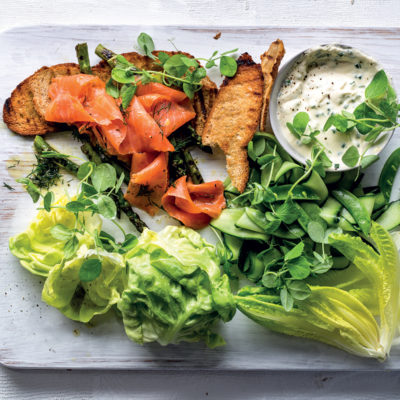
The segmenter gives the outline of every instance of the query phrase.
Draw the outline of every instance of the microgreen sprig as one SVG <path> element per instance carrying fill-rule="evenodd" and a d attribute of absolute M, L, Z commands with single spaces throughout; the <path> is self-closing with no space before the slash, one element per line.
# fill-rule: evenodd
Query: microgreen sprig
<path fill-rule="evenodd" d="M 202 84 L 201 80 L 207 76 L 206 70 L 216 66 L 219 60 L 219 69 L 222 75 L 229 77 L 234 76 L 237 70 L 237 64 L 235 59 L 228 54 L 235 53 L 238 49 L 229 50 L 219 54 L 216 50 L 209 59 L 203 58 L 192 58 L 180 53 L 171 55 L 161 51 L 154 55 L 155 48 L 153 39 L 147 34 L 143 32 L 138 37 L 137 41 L 138 45 L 145 55 L 153 59 L 155 64 L 159 66 L 161 70 L 147 70 L 139 68 L 127 60 L 121 55 L 114 54 L 100 45 L 99 45 L 95 52 L 101 56 L 113 54 L 111 57 L 107 57 L 107 60 L 113 68 L 111 76 L 113 78 L 106 84 L 106 89 L 109 94 L 115 98 L 122 97 L 122 108 L 126 109 L 135 93 L 138 82 L 145 84 L 151 82 L 157 82 L 162 83 L 168 86 L 174 86 L 183 90 L 191 100 L 194 96 L 195 92 L 201 89 Z M 199 61 L 205 61 L 205 68 L 201 67 Z"/>

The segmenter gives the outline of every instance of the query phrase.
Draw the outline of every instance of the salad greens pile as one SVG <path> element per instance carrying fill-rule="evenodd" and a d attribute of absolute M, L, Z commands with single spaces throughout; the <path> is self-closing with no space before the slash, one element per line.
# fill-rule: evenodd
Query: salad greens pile
<path fill-rule="evenodd" d="M 365 90 L 365 100 L 356 107 L 352 113 L 342 109 L 341 114 L 331 114 L 324 125 L 323 130 L 326 131 L 332 127 L 343 133 L 350 133 L 355 129 L 359 134 L 364 136 L 364 140 L 369 143 L 365 151 L 361 154 L 356 146 L 350 146 L 342 156 L 342 160 L 345 165 L 349 167 L 361 166 L 362 168 L 366 168 L 380 158 L 376 155 L 366 155 L 367 150 L 379 141 L 382 133 L 392 131 L 400 125 L 397 121 L 400 109 L 400 105 L 397 101 L 397 96 L 384 70 L 380 70 L 375 75 L 373 79 Z M 287 123 L 287 127 L 293 135 L 299 139 L 302 144 L 310 144 L 323 151 L 327 159 L 329 153 L 325 145 L 318 140 L 318 136 L 321 132 L 318 130 L 307 129 L 310 119 L 308 113 L 304 112 L 300 112 L 295 115 L 292 123 Z M 331 162 L 328 167 L 332 166 Z"/>
<path fill-rule="evenodd" d="M 113 195 L 119 190 L 124 178 L 124 173 L 118 174 L 112 164 L 85 162 L 78 169 L 77 176 L 80 180 L 76 195 L 69 199 L 67 194 L 57 199 L 53 192 L 41 190 L 28 179 L 21 181 L 29 188 L 34 188 L 33 200 L 37 202 L 42 197 L 42 204 L 36 217 L 25 232 L 10 238 L 9 245 L 11 251 L 20 261 L 21 265 L 34 274 L 46 277 L 41 298 L 70 319 L 86 323 L 96 315 L 105 314 L 116 304 L 121 312 L 127 335 L 139 344 L 156 341 L 163 345 L 185 341 L 193 342 L 204 340 L 208 346 L 214 347 L 225 343 L 222 337 L 211 330 L 219 319 L 226 322 L 233 318 L 236 308 L 227 276 L 220 273 L 220 262 L 215 246 L 208 243 L 195 231 L 184 227 L 168 227 L 158 233 L 145 229 L 139 240 L 132 233 L 126 233 L 115 219 L 117 212 Z M 102 230 L 102 219 L 110 220 L 120 229 L 124 236 L 122 243 L 117 242 L 113 236 Z"/>
<path fill-rule="evenodd" d="M 316 146 L 311 159 L 305 166 L 296 163 L 270 134 L 258 132 L 249 144 L 248 152 L 251 163 L 250 179 L 245 191 L 240 195 L 228 179 L 225 183 L 225 194 L 229 206 L 211 224 L 220 234 L 219 252 L 226 272 L 232 278 L 245 277 L 256 285 L 243 287 L 236 295 L 238 309 L 260 324 L 276 331 L 319 340 L 362 356 L 384 359 L 389 352 L 392 341 L 399 324 L 399 277 L 400 265 L 396 247 L 388 230 L 393 230 L 400 225 L 400 200 L 390 203 L 393 181 L 400 164 L 400 151 L 396 150 L 383 166 L 378 187 L 363 188 L 360 183 L 363 175 L 356 169 L 343 172 L 325 172 L 325 154 Z"/>
<path fill-rule="evenodd" d="M 226 322 L 233 318 L 236 308 L 233 296 L 230 289 L 228 277 L 225 275 L 221 276 L 219 268 L 220 261 L 216 254 L 214 246 L 209 244 L 196 232 L 188 228 L 168 226 L 158 233 L 145 230 L 139 240 L 137 246 L 126 254 L 129 271 L 128 283 L 118 307 L 122 314 L 126 333 L 133 340 L 141 344 L 156 341 L 163 345 L 183 341 L 192 342 L 202 340 L 211 348 L 224 344 L 224 340 L 211 330 L 216 321 L 220 319 Z"/>

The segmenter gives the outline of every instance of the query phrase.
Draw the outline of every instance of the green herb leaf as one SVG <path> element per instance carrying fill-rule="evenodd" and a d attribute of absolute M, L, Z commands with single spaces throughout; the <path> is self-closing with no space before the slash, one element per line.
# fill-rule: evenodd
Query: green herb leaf
<path fill-rule="evenodd" d="M 220 66 L 219 66 L 221 74 L 228 77 L 232 77 L 236 74 L 237 68 L 237 64 L 236 60 L 232 57 L 228 56 L 222 56 L 220 60 Z"/>
<path fill-rule="evenodd" d="M 96 195 L 97 193 L 96 189 L 91 185 L 85 182 L 83 182 L 81 186 L 83 194 L 89 197 Z"/>
<path fill-rule="evenodd" d="M 193 76 L 196 81 L 200 81 L 204 78 L 205 78 L 207 74 L 205 69 L 201 67 L 194 71 Z"/>
<path fill-rule="evenodd" d="M 85 211 L 86 205 L 81 201 L 73 200 L 75 201 L 68 202 L 66 205 L 66 210 L 75 213 Z"/>
<path fill-rule="evenodd" d="M 275 288 L 279 286 L 280 280 L 278 276 L 275 272 L 269 271 L 265 273 L 264 274 L 261 281 L 263 286 L 267 287 L 268 288 Z"/>
<path fill-rule="evenodd" d="M 95 166 L 96 165 L 92 162 L 89 161 L 84 163 L 79 167 L 77 174 L 77 178 L 80 180 L 83 180 L 91 175 L 91 174 L 94 170 Z"/>
<path fill-rule="evenodd" d="M 106 90 L 107 94 L 108 94 L 114 98 L 118 99 L 120 97 L 120 93 L 118 88 L 114 83 L 113 79 L 111 78 L 107 81 L 106 86 Z"/>
<path fill-rule="evenodd" d="M 113 68 L 111 72 L 111 76 L 113 80 L 119 83 L 125 84 L 134 83 L 136 82 L 136 75 L 134 75 L 132 71 L 125 69 L 120 69 L 116 67 L 117 68 Z"/>
<path fill-rule="evenodd" d="M 187 72 L 188 68 L 188 67 L 182 60 L 182 55 L 178 54 L 175 54 L 166 61 L 164 65 L 164 69 L 167 73 L 176 77 L 181 77 Z"/>
<path fill-rule="evenodd" d="M 293 120 L 293 126 L 295 130 L 301 134 L 303 134 L 305 131 L 310 120 L 308 113 L 304 112 L 298 112 L 295 116 Z"/>
<path fill-rule="evenodd" d="M 384 70 L 379 70 L 375 75 L 373 79 L 369 85 L 367 87 L 365 91 L 365 96 L 367 99 L 379 97 L 384 95 L 386 92 L 388 88 L 389 84 L 387 76 Z"/>
<path fill-rule="evenodd" d="M 300 242 L 285 254 L 284 259 L 286 261 L 287 261 L 298 258 L 303 252 L 304 248 L 304 243 L 302 242 Z"/>
<path fill-rule="evenodd" d="M 155 59 L 154 55 L 151 53 L 153 52 L 155 48 L 154 43 L 151 37 L 147 34 L 143 32 L 137 37 L 137 42 L 140 47 L 149 58 Z"/>
<path fill-rule="evenodd" d="M 285 310 L 285 311 L 289 311 L 293 308 L 294 300 L 292 296 L 288 291 L 286 287 L 285 287 L 281 289 L 280 293 L 280 297 L 281 303 Z"/>
<path fill-rule="evenodd" d="M 95 167 L 95 168 L 91 176 L 91 180 L 94 187 L 99 194 L 105 190 L 114 186 L 116 182 L 116 172 L 114 167 L 107 163 L 103 163 Z"/>
<path fill-rule="evenodd" d="M 62 224 L 56 224 L 50 229 L 50 233 L 53 238 L 60 240 L 68 240 L 72 238 L 74 234 L 74 231 Z"/>
<path fill-rule="evenodd" d="M 96 258 L 89 258 L 91 259 L 86 259 L 81 266 L 80 270 L 79 271 L 79 277 L 82 282 L 89 282 L 94 280 L 98 277 L 100 276 L 102 269 L 102 264 L 100 260 Z"/>
<path fill-rule="evenodd" d="M 182 62 L 188 67 L 191 68 L 189 67 L 197 68 L 199 65 L 196 59 L 187 57 L 187 56 L 182 55 L 181 58 Z"/>
<path fill-rule="evenodd" d="M 216 64 L 214 60 L 211 60 L 207 61 L 207 62 L 205 66 L 208 70 L 209 69 L 215 66 L 216 66 Z"/>
<path fill-rule="evenodd" d="M 382 119 L 383 117 L 378 115 L 364 102 L 359 105 L 358 105 L 354 111 L 354 115 L 357 120 L 366 119 L 364 118 L 378 119 Z M 369 132 L 370 132 L 372 128 L 366 125 L 371 125 L 370 121 L 366 124 L 361 122 L 356 123 L 357 130 L 358 130 L 360 134 L 365 135 Z"/>
<path fill-rule="evenodd" d="M 348 129 L 348 122 L 346 118 L 339 114 L 334 114 L 332 117 L 333 120 L 332 121 L 337 130 L 343 133 L 347 131 Z"/>
<path fill-rule="evenodd" d="M 184 92 L 188 97 L 189 99 L 193 99 L 196 87 L 193 85 L 185 82 L 182 86 Z"/>
<path fill-rule="evenodd" d="M 108 219 L 112 219 L 115 218 L 117 210 L 116 207 L 115 202 L 109 197 L 104 195 L 100 195 L 98 199 L 97 205 L 98 213 L 104 217 Z"/>
<path fill-rule="evenodd" d="M 126 84 L 122 86 L 121 91 L 122 109 L 126 110 L 130 104 L 132 99 L 136 92 L 137 88 L 137 86 L 132 84 Z"/>
<path fill-rule="evenodd" d="M 167 53 L 160 51 L 158 54 L 158 58 L 163 66 L 165 63 L 170 57 Z"/>
<path fill-rule="evenodd" d="M 64 251 L 64 255 L 66 259 L 69 259 L 75 255 L 77 251 L 79 246 L 79 242 L 76 236 L 75 235 L 69 239 L 65 244 L 63 249 Z"/>
<path fill-rule="evenodd" d="M 307 226 L 307 232 L 311 239 L 315 242 L 319 243 L 323 243 L 324 241 L 325 233 L 325 229 L 323 225 L 319 222 L 317 221 L 310 221 Z"/>
<path fill-rule="evenodd" d="M 276 216 L 282 221 L 287 224 L 290 224 L 294 222 L 299 216 L 300 215 L 298 209 L 292 199 L 290 197 L 277 209 L 276 214 Z"/>
<path fill-rule="evenodd" d="M 357 165 L 360 157 L 359 152 L 356 146 L 352 145 L 346 151 L 343 155 L 342 160 L 344 164 L 350 167 L 353 167 Z"/>
<path fill-rule="evenodd" d="M 297 279 L 301 280 L 307 278 L 309 275 L 311 271 L 310 266 L 310 264 L 305 257 L 300 257 L 291 260 L 287 263 L 287 267 L 293 279 Z"/>
<path fill-rule="evenodd" d="M 54 196 L 53 192 L 49 191 L 50 192 L 47 192 L 43 199 L 43 206 L 46 211 L 49 212 L 51 211 L 51 205 L 54 201 Z"/>
<path fill-rule="evenodd" d="M 307 284 L 303 281 L 291 281 L 287 282 L 287 285 L 289 292 L 294 299 L 299 300 L 303 300 L 307 298 L 311 295 L 311 291 Z"/>

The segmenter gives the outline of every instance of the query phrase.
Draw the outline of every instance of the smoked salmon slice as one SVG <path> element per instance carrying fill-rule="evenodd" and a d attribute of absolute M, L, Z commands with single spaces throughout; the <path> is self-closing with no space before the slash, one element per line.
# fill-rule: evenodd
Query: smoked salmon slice
<path fill-rule="evenodd" d="M 135 153 L 132 155 L 131 174 L 130 180 L 125 198 L 131 205 L 142 209 L 153 216 L 159 209 L 161 205 L 161 200 L 168 187 L 168 153 L 161 152 L 159 153 L 151 152 L 153 153 Z"/>
<path fill-rule="evenodd" d="M 218 217 L 223 209 L 226 205 L 225 199 L 223 194 L 224 188 L 222 181 L 216 181 L 204 183 L 197 185 L 187 181 L 186 175 L 176 181 L 166 192 L 162 199 L 162 206 L 169 215 L 179 220 L 185 225 L 194 229 L 199 229 L 207 226 L 212 219 Z"/>
<path fill-rule="evenodd" d="M 51 100 L 45 114 L 45 119 L 50 122 L 73 123 L 91 122 L 102 126 L 106 126 L 117 120 L 123 122 L 123 117 L 114 99 L 106 93 L 105 87 L 105 83 L 95 76 L 80 74 L 68 76 L 55 77 L 50 85 L 48 93 Z"/>
<path fill-rule="evenodd" d="M 132 145 L 127 151 L 134 152 L 145 152 L 160 151 L 164 152 L 169 151 L 174 151 L 174 148 L 162 131 L 160 127 L 143 106 L 138 97 L 135 95 L 127 111 L 127 120 L 126 120 L 128 127 L 127 137 L 135 136 L 134 140 L 130 138 Z"/>
<path fill-rule="evenodd" d="M 187 98 L 181 103 L 177 103 L 170 100 L 168 96 L 152 93 L 154 94 L 146 94 L 138 97 L 139 100 L 148 113 L 150 114 L 160 128 L 163 134 L 168 137 L 173 132 L 195 117 L 196 115 L 190 102 Z"/>
<path fill-rule="evenodd" d="M 187 97 L 185 93 L 181 91 L 171 88 L 160 83 L 155 82 L 151 82 L 146 84 L 141 84 L 139 80 L 137 87 L 136 96 L 140 96 L 148 94 L 157 94 L 162 95 L 166 97 L 171 101 L 179 103 L 187 99 Z"/>

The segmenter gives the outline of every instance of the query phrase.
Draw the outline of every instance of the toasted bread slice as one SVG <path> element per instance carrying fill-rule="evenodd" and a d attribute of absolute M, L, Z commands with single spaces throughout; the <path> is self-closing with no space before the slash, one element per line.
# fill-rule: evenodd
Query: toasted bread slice
<path fill-rule="evenodd" d="M 3 108 L 3 120 L 11 130 L 21 135 L 41 135 L 49 132 L 53 132 L 57 130 L 57 127 L 48 124 L 37 112 L 34 106 L 33 99 L 33 94 L 30 87 L 31 76 L 26 79 L 17 86 L 12 93 L 10 98 L 5 101 Z"/>
<path fill-rule="evenodd" d="M 202 141 L 204 145 L 219 146 L 226 155 L 227 169 L 233 185 L 242 193 L 245 189 L 249 174 L 249 165 L 247 157 L 247 146 L 253 137 L 259 123 L 262 104 L 263 78 L 260 64 L 255 64 L 249 54 L 243 53 L 237 61 L 238 67 L 236 75 L 232 79 L 226 78 L 222 84 L 206 122 L 202 135 Z"/>
<path fill-rule="evenodd" d="M 269 108 L 270 96 L 274 81 L 275 81 L 281 61 L 285 53 L 285 49 L 283 43 L 280 39 L 275 40 L 277 41 L 272 42 L 268 50 L 260 56 L 261 60 L 261 67 L 264 78 L 263 98 L 263 102 L 261 114 L 260 130 L 264 131 L 269 130 Z"/>
<path fill-rule="evenodd" d="M 195 130 L 198 135 L 202 136 L 206 124 L 207 118 L 214 103 L 217 95 L 218 91 L 217 85 L 206 76 L 202 81 L 202 88 L 200 91 L 196 92 L 193 101 L 193 106 L 196 113 L 196 117 L 194 121 L 194 126 Z"/>

